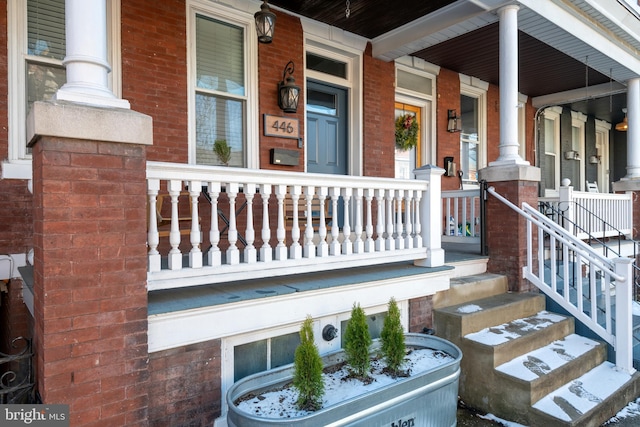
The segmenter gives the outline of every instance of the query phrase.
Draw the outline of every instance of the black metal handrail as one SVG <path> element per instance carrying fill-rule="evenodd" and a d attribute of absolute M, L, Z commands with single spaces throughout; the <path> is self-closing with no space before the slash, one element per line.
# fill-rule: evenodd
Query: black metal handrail
<path fill-rule="evenodd" d="M 16 349 L 20 349 L 14 354 L 7 354 L 0 352 L 0 404 L 14 404 L 35 403 L 35 397 L 33 393 L 35 384 L 33 369 L 33 363 L 32 340 L 23 337 L 19 337 L 11 340 L 11 348 Z"/>

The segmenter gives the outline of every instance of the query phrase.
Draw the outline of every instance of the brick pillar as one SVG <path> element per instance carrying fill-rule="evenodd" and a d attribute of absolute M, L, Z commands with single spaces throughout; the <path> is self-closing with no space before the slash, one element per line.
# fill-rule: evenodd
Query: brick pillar
<path fill-rule="evenodd" d="M 522 277 L 522 269 L 526 264 L 526 220 L 520 215 L 496 198 L 489 195 L 487 202 L 487 212 L 485 225 L 487 232 L 487 244 L 489 252 L 488 271 L 492 273 L 501 274 L 508 276 L 509 291 L 522 292 L 536 290 L 535 286 Z M 491 166 L 480 171 L 480 179 L 485 181 L 501 195 L 520 208 L 523 202 L 527 202 L 530 206 L 537 207 L 538 199 L 538 183 L 540 179 L 540 172 L 538 168 L 526 165 L 511 165 L 507 166 Z"/>
<path fill-rule="evenodd" d="M 147 425 L 148 405 L 147 295 L 146 288 L 146 147 L 152 140 L 152 118 L 129 110 L 83 106 L 78 104 L 38 102 L 34 106 L 28 120 L 28 134 L 33 151 L 34 223 L 34 290 L 35 346 L 37 365 L 37 388 L 44 403 L 69 403 L 71 425 Z"/>

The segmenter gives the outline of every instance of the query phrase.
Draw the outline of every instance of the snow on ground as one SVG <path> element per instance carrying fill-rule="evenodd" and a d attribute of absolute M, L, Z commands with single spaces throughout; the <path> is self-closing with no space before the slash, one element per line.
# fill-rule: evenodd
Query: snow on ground
<path fill-rule="evenodd" d="M 349 374 L 346 366 L 332 374 L 323 374 L 325 389 L 323 400 L 323 408 L 345 401 L 363 393 L 369 392 L 382 387 L 396 381 L 396 380 L 381 372 L 385 366 L 379 359 L 371 362 L 371 376 L 375 380 L 366 386 L 359 380 L 346 378 Z M 298 396 L 296 391 L 292 387 L 268 392 L 248 400 L 239 403 L 237 407 L 244 412 L 251 413 L 256 416 L 270 418 L 295 417 L 304 416 L 310 412 L 298 410 L 295 403 Z M 407 355 L 403 369 L 410 370 L 411 376 L 421 373 L 454 360 L 451 356 L 443 352 L 430 349 L 415 349 Z"/>
<path fill-rule="evenodd" d="M 608 421 L 605 425 L 615 423 L 629 418 L 633 419 L 637 419 L 638 425 L 640 425 L 640 397 L 636 400 L 631 402 L 624 408 Z"/>
<path fill-rule="evenodd" d="M 478 415 L 478 417 L 484 419 L 496 422 L 504 426 L 505 427 L 528 427 L 521 424 L 514 422 L 505 420 L 498 417 L 494 415 L 489 413 L 489 414 L 482 415 Z"/>

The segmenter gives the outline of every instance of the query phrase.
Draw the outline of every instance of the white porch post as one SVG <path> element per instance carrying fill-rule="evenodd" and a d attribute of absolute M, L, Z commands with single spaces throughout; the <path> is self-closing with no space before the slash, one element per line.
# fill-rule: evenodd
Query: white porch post
<path fill-rule="evenodd" d="M 627 133 L 627 173 L 623 180 L 636 179 L 640 178 L 640 90 L 640 78 L 636 78 L 628 80 L 627 99 L 628 128 Z"/>
<path fill-rule="evenodd" d="M 632 270 L 633 259 L 629 258 L 617 258 L 613 260 L 616 274 L 624 277 L 624 281 L 616 281 L 616 293 L 615 316 L 616 321 L 615 332 L 615 359 L 616 369 L 632 375 L 635 371 L 633 367 L 633 330 L 632 311 L 633 268 Z"/>
<path fill-rule="evenodd" d="M 441 179 L 445 170 L 434 165 L 425 165 L 413 171 L 417 179 L 427 181 L 429 184 L 428 189 L 421 199 L 420 204 L 420 220 L 423 245 L 427 248 L 427 258 L 415 260 L 414 265 L 426 267 L 436 267 L 444 265 L 444 251 L 441 246 L 442 226 L 442 209 L 441 186 Z"/>
<path fill-rule="evenodd" d="M 518 129 L 518 29 L 517 13 L 520 8 L 516 5 L 508 5 L 498 10 L 500 20 L 499 24 L 500 60 L 499 66 L 500 104 L 500 133 L 499 156 L 497 160 L 490 163 L 490 166 L 521 164 L 528 165 L 529 163 L 521 158 L 519 154 Z"/>
<path fill-rule="evenodd" d="M 62 86 L 55 95 L 55 99 L 105 107 L 130 108 L 129 101 L 117 98 L 109 88 L 107 76 L 110 71 L 110 66 L 107 59 L 107 27 L 106 0 L 65 0 L 66 54 L 63 63 L 66 67 L 67 83 Z"/>

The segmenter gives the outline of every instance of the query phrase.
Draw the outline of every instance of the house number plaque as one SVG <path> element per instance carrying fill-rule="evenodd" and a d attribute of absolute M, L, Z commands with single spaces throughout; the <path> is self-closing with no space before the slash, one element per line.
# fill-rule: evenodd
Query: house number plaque
<path fill-rule="evenodd" d="M 290 118 L 274 116 L 265 114 L 264 117 L 264 136 L 273 136 L 296 139 L 299 139 L 299 120 Z"/>

